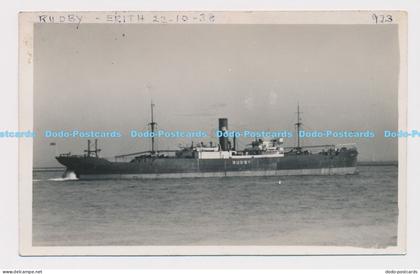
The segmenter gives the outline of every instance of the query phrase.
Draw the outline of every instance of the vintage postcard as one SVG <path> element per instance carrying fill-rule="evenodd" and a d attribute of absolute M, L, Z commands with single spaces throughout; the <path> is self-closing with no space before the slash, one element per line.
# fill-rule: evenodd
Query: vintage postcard
<path fill-rule="evenodd" d="M 20 12 L 19 131 L 12 134 L 19 135 L 20 255 L 308 255 L 343 254 L 404 254 L 406 250 L 406 137 L 417 133 L 407 131 L 407 15 L 404 11 L 234 12 L 211 11 L 169 12 L 116 11 L 110 12 Z"/>

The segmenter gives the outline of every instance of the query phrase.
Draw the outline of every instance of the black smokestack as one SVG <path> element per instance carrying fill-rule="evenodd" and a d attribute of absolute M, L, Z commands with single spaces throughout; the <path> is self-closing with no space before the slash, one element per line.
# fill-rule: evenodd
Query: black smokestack
<path fill-rule="evenodd" d="M 219 143 L 222 151 L 226 151 L 229 150 L 228 145 L 228 144 L 229 141 L 227 137 L 222 136 L 220 137 L 219 138 Z M 219 118 L 219 131 L 224 132 L 226 132 L 228 129 L 228 122 L 227 118 Z"/>

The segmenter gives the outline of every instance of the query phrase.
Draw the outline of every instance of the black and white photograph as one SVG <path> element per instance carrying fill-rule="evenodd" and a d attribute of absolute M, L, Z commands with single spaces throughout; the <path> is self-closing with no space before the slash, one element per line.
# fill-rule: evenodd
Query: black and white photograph
<path fill-rule="evenodd" d="M 21 14 L 20 59 L 20 131 L 31 136 L 20 140 L 21 250 L 22 255 L 182 255 L 405 254 L 405 134 L 420 134 L 406 131 L 406 43 L 405 14 L 400 12 L 343 12 L 341 17 L 331 13 L 243 12 L 206 12 L 43 12 Z"/>

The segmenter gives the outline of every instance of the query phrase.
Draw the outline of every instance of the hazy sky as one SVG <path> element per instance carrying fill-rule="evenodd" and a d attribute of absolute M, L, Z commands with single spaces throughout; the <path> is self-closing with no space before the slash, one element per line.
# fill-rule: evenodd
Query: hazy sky
<path fill-rule="evenodd" d="M 398 34 L 396 25 L 137 25 L 81 24 L 78 29 L 72 24 L 36 24 L 34 34 L 34 123 L 38 136 L 34 141 L 34 166 L 55 166 L 55 148 L 49 146 L 49 142 L 57 142 L 57 151 L 78 154 L 86 147 L 86 139 L 47 139 L 42 137 L 43 130 L 118 130 L 127 134 L 132 129 L 144 130 L 150 118 L 150 99 L 156 103 L 155 113 L 159 128 L 170 130 L 198 130 L 215 131 L 218 117 L 228 117 L 230 130 L 293 130 L 297 102 L 300 102 L 304 127 L 309 130 L 373 130 L 378 136 L 372 139 L 305 139 L 303 144 L 356 143 L 362 160 L 397 160 L 397 141 L 383 138 L 383 130 L 397 130 L 397 98 L 399 63 Z M 117 139 L 99 139 L 105 157 L 149 149 L 150 140 L 125 137 Z M 160 149 L 175 148 L 180 143 L 187 144 L 192 140 L 160 139 L 158 145 Z M 286 140 L 286 145 L 293 145 L 294 140 Z M 239 140 L 242 145 L 249 140 Z"/>

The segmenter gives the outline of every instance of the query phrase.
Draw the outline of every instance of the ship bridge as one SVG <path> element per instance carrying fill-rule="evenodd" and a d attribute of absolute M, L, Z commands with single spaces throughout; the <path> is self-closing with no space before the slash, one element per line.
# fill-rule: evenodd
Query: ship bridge
<path fill-rule="evenodd" d="M 250 146 L 243 151 L 229 150 L 223 150 L 221 146 L 213 147 L 193 147 L 193 157 L 199 159 L 220 159 L 239 158 L 263 158 L 280 157 L 284 157 L 284 148 L 280 146 L 284 143 L 282 139 L 275 139 L 264 141 L 260 139 L 255 141 L 250 144 Z"/>

